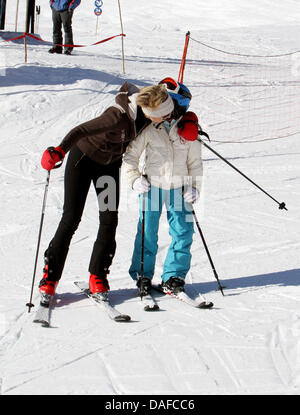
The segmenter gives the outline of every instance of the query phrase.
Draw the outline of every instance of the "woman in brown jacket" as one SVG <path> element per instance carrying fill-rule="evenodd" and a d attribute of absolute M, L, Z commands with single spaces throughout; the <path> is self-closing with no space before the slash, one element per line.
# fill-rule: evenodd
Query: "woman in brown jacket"
<path fill-rule="evenodd" d="M 115 104 L 108 108 L 101 116 L 77 126 L 68 133 L 58 147 L 50 147 L 44 152 L 41 163 L 43 168 L 51 171 L 70 149 L 69 157 L 66 164 L 64 180 L 65 185 L 63 213 L 56 232 L 44 255 L 45 261 L 44 273 L 39 288 L 41 294 L 54 295 L 57 284 L 61 277 L 72 237 L 80 222 L 91 181 L 93 184 L 99 201 L 99 217 L 100 221 L 97 237 L 93 247 L 89 267 L 90 276 L 89 287 L 92 293 L 98 293 L 105 300 L 109 289 L 107 277 L 116 249 L 115 235 L 118 221 L 119 189 L 119 177 L 122 157 L 128 145 L 148 122 L 144 116 L 140 108 L 136 106 L 135 99 L 139 91 L 134 85 L 126 82 L 121 88 L 115 99 Z"/>

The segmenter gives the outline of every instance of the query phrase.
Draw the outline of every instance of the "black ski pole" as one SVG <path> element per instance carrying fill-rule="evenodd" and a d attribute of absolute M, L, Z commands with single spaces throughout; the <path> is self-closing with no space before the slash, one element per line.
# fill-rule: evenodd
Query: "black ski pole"
<path fill-rule="evenodd" d="M 216 270 L 210 254 L 209 250 L 202 231 L 200 226 L 194 209 L 192 207 L 192 211 L 195 222 L 201 237 L 203 244 L 209 260 L 211 267 L 218 284 L 218 287 L 224 297 L 224 295 L 223 288 L 221 284 Z"/>
<path fill-rule="evenodd" d="M 37 264 L 39 252 L 41 237 L 44 219 L 45 213 L 46 203 L 49 184 L 50 178 L 50 169 L 47 174 L 46 185 L 45 184 L 44 196 L 43 201 L 41 218 L 39 232 L 38 236 L 38 240 L 36 254 L 34 266 L 33 276 L 32 283 L 30 298 L 29 302 L 25 305 L 28 306 L 28 311 L 30 314 L 31 308 L 35 306 L 32 302 L 33 293 L 35 280 Z"/>
<path fill-rule="evenodd" d="M 278 204 L 280 209 L 288 210 L 284 202 L 279 202 L 262 188 L 258 185 L 242 172 L 227 160 L 213 149 L 207 144 L 198 136 L 197 140 L 201 142 L 202 144 L 216 155 L 222 160 L 230 166 L 239 173 L 250 182 L 265 194 Z M 199 135 L 204 135 L 208 136 L 205 132 L 205 135 L 200 129 Z"/>
<path fill-rule="evenodd" d="M 145 228 L 145 193 L 143 193 L 142 198 L 142 217 L 141 232 L 141 236 L 142 240 L 141 241 L 141 259 L 140 282 L 140 286 L 141 300 L 142 298 L 143 287 L 144 267 L 144 248 Z"/>
<path fill-rule="evenodd" d="M 210 254 L 209 250 L 202 231 L 198 220 L 194 209 L 192 205 L 192 203 L 190 203 L 193 216 L 197 227 L 204 246 L 206 252 L 212 269 L 215 277 L 217 281 L 219 290 L 220 290 L 223 296 L 224 296 L 223 288 L 221 284 L 216 270 Z M 182 186 L 182 195 L 184 195 L 184 186 Z"/>

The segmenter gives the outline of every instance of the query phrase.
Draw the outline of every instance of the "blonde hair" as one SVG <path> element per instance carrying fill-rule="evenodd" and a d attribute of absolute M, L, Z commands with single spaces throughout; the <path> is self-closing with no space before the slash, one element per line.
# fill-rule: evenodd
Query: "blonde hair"
<path fill-rule="evenodd" d="M 168 93 L 164 85 L 155 85 L 151 86 L 148 86 L 143 88 L 140 92 L 137 97 L 136 104 L 142 107 L 156 108 L 168 99 Z"/>

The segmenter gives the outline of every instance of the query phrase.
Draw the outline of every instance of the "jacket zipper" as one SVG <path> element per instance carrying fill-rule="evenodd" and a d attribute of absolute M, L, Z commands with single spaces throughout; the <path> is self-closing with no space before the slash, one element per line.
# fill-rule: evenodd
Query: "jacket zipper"
<path fill-rule="evenodd" d="M 75 163 L 74 167 L 76 168 L 83 158 L 86 156 L 85 153 L 83 153 L 80 159 Z"/>

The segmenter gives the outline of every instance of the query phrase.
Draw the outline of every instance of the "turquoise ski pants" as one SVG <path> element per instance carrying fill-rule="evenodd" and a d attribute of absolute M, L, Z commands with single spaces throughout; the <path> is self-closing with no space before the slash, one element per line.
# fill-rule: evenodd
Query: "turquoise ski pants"
<path fill-rule="evenodd" d="M 142 237 L 141 232 L 142 228 L 143 198 L 145 196 L 145 221 L 144 244 L 144 277 L 153 278 L 155 270 L 156 255 L 158 250 L 158 236 L 159 222 L 161 215 L 163 206 L 166 205 L 167 214 L 167 218 L 169 225 L 169 233 L 172 239 L 164 262 L 163 273 L 161 277 L 165 283 L 170 277 L 180 277 L 184 279 L 190 268 L 191 258 L 190 248 L 192 243 L 194 230 L 193 225 L 193 216 L 191 210 L 191 205 L 184 202 L 181 188 L 177 189 L 166 190 L 152 186 L 150 191 L 144 195 L 139 195 L 139 218 L 131 265 L 129 271 L 130 276 L 135 280 L 140 276 L 141 268 L 141 253 Z"/>

